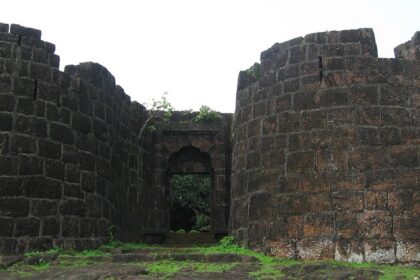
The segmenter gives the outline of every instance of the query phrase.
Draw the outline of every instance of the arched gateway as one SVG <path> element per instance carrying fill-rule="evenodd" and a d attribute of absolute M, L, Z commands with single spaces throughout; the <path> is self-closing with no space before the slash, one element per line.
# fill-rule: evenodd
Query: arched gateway
<path fill-rule="evenodd" d="M 208 122 L 194 122 L 188 113 L 176 112 L 171 122 L 158 124 L 154 148 L 153 179 L 151 186 L 156 191 L 147 193 L 160 194 L 159 199 L 155 196 L 149 200 L 155 204 L 147 207 L 148 211 L 147 227 L 143 231 L 146 238 L 155 241 L 162 241 L 171 228 L 171 223 L 177 218 L 175 212 L 171 213 L 170 205 L 171 179 L 174 175 L 199 174 L 210 177 L 210 191 L 209 195 L 210 203 L 210 225 L 209 230 L 217 237 L 227 234 L 227 228 L 229 211 L 230 173 L 230 129 L 231 115 L 226 115 L 220 120 Z"/>

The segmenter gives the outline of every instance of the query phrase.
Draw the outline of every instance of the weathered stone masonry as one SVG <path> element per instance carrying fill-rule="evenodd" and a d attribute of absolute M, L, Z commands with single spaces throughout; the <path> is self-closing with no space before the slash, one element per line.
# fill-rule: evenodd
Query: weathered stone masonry
<path fill-rule="evenodd" d="M 236 235 L 241 243 L 279 256 L 301 258 L 334 258 L 338 260 L 387 262 L 407 262 L 420 261 L 420 65 L 419 60 L 420 32 L 416 32 L 412 40 L 394 49 L 398 59 L 378 59 L 374 35 L 371 28 L 310 34 L 276 45 L 261 53 L 261 78 L 254 67 L 239 74 L 234 130 L 230 232 Z"/>
<path fill-rule="evenodd" d="M 137 136 L 148 113 L 140 104 L 131 101 L 106 68 L 94 62 L 67 66 L 61 73 L 54 45 L 41 40 L 41 31 L 16 25 L 0 24 L 0 254 L 10 254 L 59 246 L 77 248 L 93 248 L 108 240 L 109 232 L 126 241 L 162 241 L 169 229 L 169 211 L 168 196 L 170 175 L 182 173 L 206 173 L 211 175 L 211 229 L 215 235 L 234 234 L 242 244 L 280 256 L 300 258 L 333 258 L 341 260 L 388 262 L 420 262 L 420 33 L 395 49 L 396 59 L 378 59 L 373 30 L 365 29 L 311 34 L 276 45 L 261 54 L 261 65 L 240 73 L 235 116 L 227 114 L 218 122 L 193 123 L 191 114 L 177 111 L 169 123 L 158 124 L 156 131 L 139 140 Z"/>
<path fill-rule="evenodd" d="M 225 136 L 230 134 L 230 115 L 218 122 L 200 124 L 192 130 L 187 128 L 191 120 L 175 119 L 187 114 L 176 113 L 170 123 L 158 127 L 158 133 L 147 133 L 139 140 L 138 134 L 148 113 L 140 104 L 131 101 L 122 88 L 116 85 L 114 77 L 101 65 L 92 62 L 66 66 L 64 72 L 59 71 L 59 57 L 54 53 L 55 45 L 41 40 L 41 31 L 16 25 L 0 24 L 0 253 L 10 254 L 61 246 L 79 249 L 96 247 L 108 240 L 112 231 L 114 237 L 127 241 L 162 241 L 169 229 L 166 172 L 169 158 L 186 148 L 195 149 L 209 156 L 209 170 L 214 176 L 212 210 L 213 220 L 212 229 L 215 234 L 227 234 L 227 223 L 230 165 L 229 155 L 230 141 Z M 176 135 L 179 143 L 167 150 L 166 131 Z"/>

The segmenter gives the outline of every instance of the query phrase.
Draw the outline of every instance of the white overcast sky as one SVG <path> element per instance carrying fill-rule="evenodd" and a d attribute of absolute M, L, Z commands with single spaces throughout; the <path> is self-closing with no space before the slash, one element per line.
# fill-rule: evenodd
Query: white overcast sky
<path fill-rule="evenodd" d="M 375 32 L 380 57 L 393 57 L 393 48 L 411 38 L 415 31 L 420 30 L 420 0 L 351 0 L 347 1 L 311 0 L 306 1 L 290 0 L 286 1 L 276 0 L 160 0 L 138 1 L 76 0 L 67 1 L 51 0 L 0 0 L 0 22 L 17 24 L 42 29 L 42 39 L 56 44 L 56 52 L 61 58 L 61 70 L 65 65 L 88 61 L 97 62 L 105 66 L 115 77 L 118 84 L 122 86 L 132 99 L 142 103 L 159 98 L 163 92 L 168 92 L 168 98 L 177 110 L 198 109 L 202 103 L 222 112 L 234 112 L 237 77 L 239 71 L 247 68 L 259 59 L 260 52 L 274 44 L 313 32 L 372 27 Z"/>

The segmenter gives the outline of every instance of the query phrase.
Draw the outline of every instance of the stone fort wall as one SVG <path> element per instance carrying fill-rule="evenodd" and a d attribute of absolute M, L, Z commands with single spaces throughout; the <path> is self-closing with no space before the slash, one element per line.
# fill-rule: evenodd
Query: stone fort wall
<path fill-rule="evenodd" d="M 16 25 L 0 24 L 0 253 L 16 253 L 59 246 L 78 248 L 92 248 L 106 241 L 112 228 L 117 232 L 139 231 L 140 201 L 140 187 L 144 182 L 143 158 L 148 155 L 139 151 L 146 147 L 136 142 L 136 134 L 139 130 L 146 111 L 140 104 L 132 103 L 121 87 L 115 85 L 115 79 L 103 66 L 93 63 L 83 63 L 77 66 L 67 66 L 64 72 L 59 71 L 59 57 L 54 53 L 55 45 L 41 40 L 41 31 Z"/>
<path fill-rule="evenodd" d="M 241 72 L 239 76 L 234 124 L 234 145 L 233 149 L 230 230 L 242 244 L 279 256 L 295 258 L 333 258 L 337 260 L 386 262 L 420 262 L 420 64 L 419 60 L 420 36 L 418 31 L 409 42 L 395 48 L 397 59 L 378 58 L 374 34 L 371 29 L 359 29 L 311 34 L 278 44 L 261 53 L 261 64 Z"/>
<path fill-rule="evenodd" d="M 232 114 L 225 114 L 223 118 L 215 122 L 192 123 L 195 113 L 176 112 L 168 123 L 156 123 L 156 132 L 147 131 L 140 140 L 138 134 L 149 115 L 142 105 L 132 102 L 105 67 L 91 62 L 66 66 L 63 72 L 59 70 L 59 57 L 54 53 L 55 45 L 41 40 L 41 31 L 17 25 L 0 24 L 0 254 L 12 254 L 45 249 L 55 246 L 79 249 L 94 248 L 110 240 L 111 235 L 118 240 L 162 242 L 169 229 L 169 160 L 186 149 L 209 156 L 210 165 L 206 171 L 214 177 L 212 189 L 212 230 L 215 235 L 227 234 L 228 204 L 230 169 L 230 131 Z M 177 164 L 190 164 L 196 154 L 186 154 Z M 192 171 L 177 170 L 188 173 Z"/>

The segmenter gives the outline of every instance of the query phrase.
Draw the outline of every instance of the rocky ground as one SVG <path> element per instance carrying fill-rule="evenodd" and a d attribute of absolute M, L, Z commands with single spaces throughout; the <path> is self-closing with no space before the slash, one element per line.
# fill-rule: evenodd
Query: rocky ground
<path fill-rule="evenodd" d="M 80 252 L 56 250 L 41 253 L 37 252 L 27 254 L 23 256 L 7 256 L 0 257 L 0 279 L 30 279 L 34 280 L 55 279 L 84 279 L 89 280 L 144 279 L 280 279 L 389 279 L 420 279 L 420 269 L 413 266 L 402 266 L 363 264 L 340 263 L 331 261 L 306 261 L 282 260 L 260 254 L 233 246 L 194 247 L 190 248 L 154 247 L 130 244 L 132 245 L 106 246 L 97 250 Z"/>

